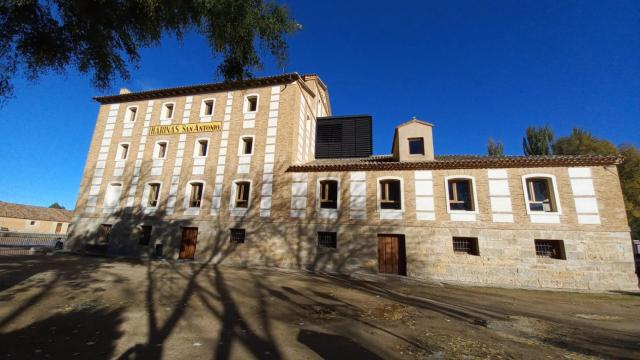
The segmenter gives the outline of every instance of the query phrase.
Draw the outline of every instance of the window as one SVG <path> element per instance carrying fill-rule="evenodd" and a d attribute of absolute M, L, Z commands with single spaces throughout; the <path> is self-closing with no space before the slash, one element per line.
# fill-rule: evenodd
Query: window
<path fill-rule="evenodd" d="M 408 139 L 409 145 L 409 153 L 412 155 L 424 155 L 424 139 L 422 138 L 410 138 Z"/>
<path fill-rule="evenodd" d="M 129 148 L 129 144 L 120 144 L 117 157 L 120 160 L 126 160 L 128 155 Z"/>
<path fill-rule="evenodd" d="M 245 242 L 245 229 L 241 229 L 233 228 L 235 229 L 230 229 L 230 242 L 233 243 L 237 244 L 241 244 Z"/>
<path fill-rule="evenodd" d="M 29 222 L 30 227 L 31 226 L 35 226 L 37 223 L 36 221 L 32 220 Z"/>
<path fill-rule="evenodd" d="M 126 112 L 126 121 L 131 122 L 135 122 L 137 113 L 137 107 L 129 107 Z"/>
<path fill-rule="evenodd" d="M 139 245 L 143 245 L 146 246 L 150 244 L 152 226 L 146 225 L 144 225 L 140 228 L 142 228 L 141 237 L 140 235 Z"/>
<path fill-rule="evenodd" d="M 98 240 L 99 243 L 104 245 L 109 243 L 111 230 L 112 230 L 112 225 L 108 224 L 102 224 L 99 229 Z"/>
<path fill-rule="evenodd" d="M 191 190 L 189 203 L 189 207 L 193 208 L 197 208 L 201 207 L 202 198 L 203 194 L 203 183 L 192 183 L 191 186 Z"/>
<path fill-rule="evenodd" d="M 158 206 L 158 202 L 160 189 L 160 184 L 158 183 L 152 183 L 147 186 L 149 186 L 147 202 L 147 206 L 150 207 L 156 207 Z"/>
<path fill-rule="evenodd" d="M 449 208 L 450 210 L 473 211 L 475 210 L 474 197 L 472 183 L 472 179 L 461 179 L 457 178 L 448 180 L 448 196 Z"/>
<path fill-rule="evenodd" d="M 214 107 L 214 99 L 205 99 L 202 101 L 201 110 L 201 116 L 211 116 L 213 115 Z"/>
<path fill-rule="evenodd" d="M 530 211 L 547 212 L 556 212 L 556 205 L 554 199 L 553 187 L 551 178 L 539 177 L 526 178 L 526 186 L 528 206 Z"/>
<path fill-rule="evenodd" d="M 62 225 L 62 223 L 58 223 L 56 224 L 55 233 L 57 234 L 61 232 L 62 230 L 63 223 Z"/>
<path fill-rule="evenodd" d="M 202 139 L 197 141 L 196 146 L 196 156 L 199 157 L 205 157 L 207 156 L 208 148 L 208 140 L 204 139 Z"/>
<path fill-rule="evenodd" d="M 242 137 L 241 148 L 241 154 L 244 155 L 251 155 L 253 152 L 253 137 L 247 136 L 246 137 Z"/>
<path fill-rule="evenodd" d="M 334 180 L 324 180 L 320 182 L 320 208 L 327 209 L 337 209 L 338 205 L 338 182 Z"/>
<path fill-rule="evenodd" d="M 396 209 L 398 210 L 402 208 L 401 199 L 401 184 L 400 180 L 380 180 L 380 209 Z"/>
<path fill-rule="evenodd" d="M 250 183 L 246 181 L 242 181 L 240 182 L 236 182 L 235 203 L 235 208 L 248 208 L 249 203 Z"/>
<path fill-rule="evenodd" d="M 453 237 L 453 247 L 454 253 L 464 253 L 477 256 L 479 255 L 478 240 L 477 238 L 463 237 Z"/>
<path fill-rule="evenodd" d="M 559 240 L 535 240 L 535 247 L 537 256 L 543 258 L 549 258 L 565 260 L 566 258 L 564 248 L 563 241 Z"/>
<path fill-rule="evenodd" d="M 113 208 L 118 206 L 120 200 L 120 196 L 122 191 L 122 184 L 118 183 L 113 183 L 108 185 L 107 190 L 105 195 L 104 204 L 103 206 L 106 208 Z"/>
<path fill-rule="evenodd" d="M 174 108 L 174 104 L 172 103 L 165 103 L 167 104 L 163 104 L 162 117 L 164 119 L 169 119 L 173 118 Z"/>
<path fill-rule="evenodd" d="M 166 157 L 167 147 L 167 142 L 160 142 L 156 143 L 154 152 L 155 156 L 155 158 L 159 159 L 163 159 Z"/>
<path fill-rule="evenodd" d="M 325 248 L 337 248 L 337 233 L 335 232 L 318 232 L 318 247 Z"/>
<path fill-rule="evenodd" d="M 244 111 L 247 112 L 253 112 L 257 111 L 258 105 L 258 96 L 256 95 L 250 95 L 245 98 L 245 106 Z"/>

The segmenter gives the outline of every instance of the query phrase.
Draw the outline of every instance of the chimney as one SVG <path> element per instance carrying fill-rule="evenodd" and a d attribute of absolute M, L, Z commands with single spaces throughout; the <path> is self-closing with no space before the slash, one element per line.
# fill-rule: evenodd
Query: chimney
<path fill-rule="evenodd" d="M 119 93 L 120 95 L 124 94 L 128 94 L 132 92 L 129 89 L 125 88 L 120 88 Z"/>

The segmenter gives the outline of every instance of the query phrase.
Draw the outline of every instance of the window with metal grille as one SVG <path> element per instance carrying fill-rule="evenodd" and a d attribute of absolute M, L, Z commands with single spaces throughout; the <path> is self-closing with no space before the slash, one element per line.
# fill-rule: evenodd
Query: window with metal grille
<path fill-rule="evenodd" d="M 337 246 L 337 233 L 335 232 L 318 232 L 318 247 L 329 248 L 336 248 Z"/>
<path fill-rule="evenodd" d="M 323 124 L 317 126 L 317 141 L 321 143 L 338 143 L 342 142 L 342 124 Z"/>
<path fill-rule="evenodd" d="M 245 229 L 241 229 L 233 228 L 235 229 L 230 229 L 230 242 L 233 243 L 240 244 L 245 242 Z"/>
<path fill-rule="evenodd" d="M 561 240 L 535 240 L 535 244 L 536 254 L 538 257 L 547 258 L 560 259 L 565 260 L 566 258 L 563 241 Z"/>
<path fill-rule="evenodd" d="M 324 180 L 320 182 L 320 208 L 331 209 L 337 209 L 338 189 L 338 182 L 334 180 Z"/>
<path fill-rule="evenodd" d="M 112 229 L 112 225 L 110 224 L 102 224 L 99 229 L 98 239 L 99 243 L 104 244 L 108 244 L 110 239 L 110 234 Z"/>
<path fill-rule="evenodd" d="M 478 240 L 477 238 L 465 237 L 453 237 L 453 249 L 455 253 L 466 253 L 470 255 L 474 255 L 479 256 Z"/>
<path fill-rule="evenodd" d="M 139 244 L 145 246 L 149 245 L 151 237 L 152 226 L 148 225 L 145 225 L 141 226 L 141 230 L 142 228 Z"/>

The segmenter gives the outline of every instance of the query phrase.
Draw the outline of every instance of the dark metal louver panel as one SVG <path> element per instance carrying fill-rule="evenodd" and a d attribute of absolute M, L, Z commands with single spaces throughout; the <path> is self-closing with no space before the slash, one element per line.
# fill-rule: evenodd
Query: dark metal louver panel
<path fill-rule="evenodd" d="M 353 116 L 325 117 L 317 118 L 316 131 L 316 148 L 315 155 L 317 159 L 326 158 L 367 157 L 372 154 L 372 142 L 371 129 L 372 123 L 371 116 L 365 115 L 355 115 Z"/>

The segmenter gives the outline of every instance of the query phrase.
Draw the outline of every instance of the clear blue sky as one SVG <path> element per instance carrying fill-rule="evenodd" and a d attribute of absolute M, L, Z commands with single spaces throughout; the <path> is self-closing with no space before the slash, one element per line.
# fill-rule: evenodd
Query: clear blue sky
<path fill-rule="evenodd" d="M 305 27 L 290 39 L 289 63 L 285 70 L 303 73 L 318 73 L 329 87 L 334 114 L 368 113 L 374 116 L 374 153 L 389 153 L 393 126 L 414 116 L 435 123 L 435 151 L 440 154 L 484 154 L 488 136 L 504 142 L 507 154 L 521 154 L 521 135 L 528 125 L 550 124 L 558 135 L 567 134 L 574 125 L 592 130 L 594 134 L 617 143 L 640 143 L 640 1 L 408 1 L 325 1 L 287 1 L 294 16 Z M 100 92 L 91 87 L 89 78 L 72 71 L 66 75 L 48 74 L 34 84 L 17 78 L 15 96 L 0 111 L 0 200 L 46 206 L 55 201 L 73 209 L 99 105 L 90 99 L 96 95 L 115 93 L 122 86 L 135 91 L 215 81 L 217 61 L 212 59 L 206 43 L 197 34 L 189 34 L 182 44 L 168 36 L 159 47 L 143 50 L 139 69 L 132 69 L 131 81 L 116 81 L 110 91 Z M 258 76 L 281 73 L 269 60 Z"/>

